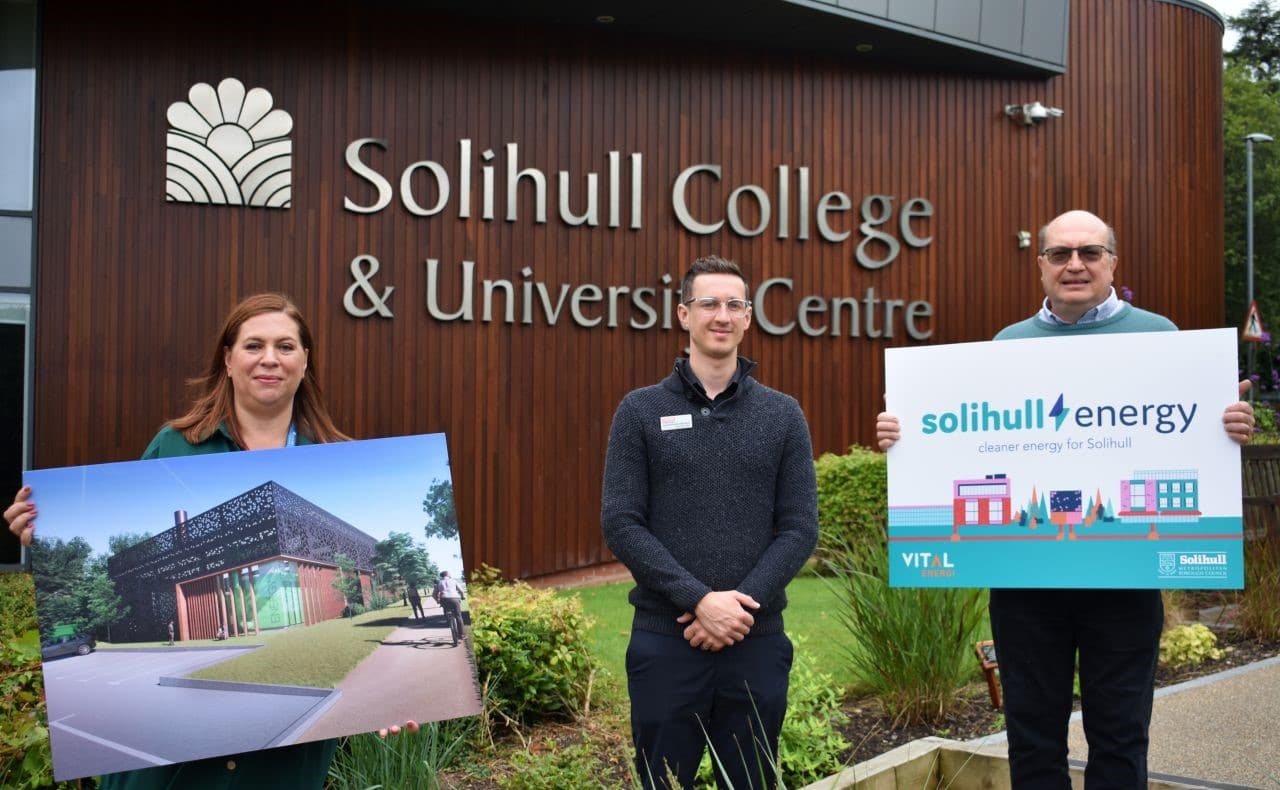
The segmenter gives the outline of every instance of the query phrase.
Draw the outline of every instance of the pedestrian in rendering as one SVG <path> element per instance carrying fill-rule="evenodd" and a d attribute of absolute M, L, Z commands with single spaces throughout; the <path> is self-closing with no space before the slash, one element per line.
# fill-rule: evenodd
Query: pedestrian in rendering
<path fill-rule="evenodd" d="M 613 417 L 604 472 L 601 521 L 606 543 L 637 580 L 629 598 L 635 609 L 626 661 L 637 772 L 645 788 L 692 787 L 701 757 L 710 743 L 719 785 L 743 789 L 775 786 L 778 740 L 786 708 L 792 645 L 783 631 L 784 589 L 814 550 L 818 534 L 815 471 L 808 425 L 796 400 L 755 380 L 755 364 L 737 353 L 752 317 L 746 279 L 735 263 L 712 255 L 695 261 L 682 279 L 677 316 L 689 336 L 689 358 L 676 360 L 672 373 L 659 383 L 629 392 Z"/>
<path fill-rule="evenodd" d="M 409 587 L 407 595 L 408 599 L 413 611 L 414 620 L 421 619 L 425 619 L 425 613 L 422 606 L 422 602 L 420 594 L 416 587 Z"/>
<path fill-rule="evenodd" d="M 167 627 L 168 633 L 168 643 L 170 646 L 174 645 L 174 624 L 172 620 L 170 620 Z"/>
<path fill-rule="evenodd" d="M 989 612 L 1004 694 L 1012 787 L 1069 789 L 1067 733 L 1073 698 L 1073 679 L 1078 660 L 1084 730 L 1089 749 L 1084 785 L 1090 788 L 1134 788 L 1147 786 L 1147 757 L 1156 665 L 1164 610 L 1160 590 L 1078 589 L 994 589 L 990 591 Z M 995 340 L 1131 332 L 1176 331 L 1170 320 L 1119 300 L 1112 283 L 1117 260 L 1115 232 L 1099 217 L 1084 211 L 1070 211 L 1055 218 L 1040 230 L 1038 267 L 1046 298 L 1036 315 L 1000 330 Z M 1250 405 L 1240 401 L 1226 408 L 1223 420 L 1229 438 L 1244 445 L 1252 434 L 1253 413 Z M 898 417 L 884 411 L 877 418 L 877 441 L 886 451 L 901 437 Z M 1242 397 L 1249 382 L 1241 382 Z"/>

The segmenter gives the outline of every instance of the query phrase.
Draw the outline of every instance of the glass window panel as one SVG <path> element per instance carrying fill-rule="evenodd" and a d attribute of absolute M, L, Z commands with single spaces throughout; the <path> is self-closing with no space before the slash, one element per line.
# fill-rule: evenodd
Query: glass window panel
<path fill-rule="evenodd" d="M 35 69 L 0 70 L 0 209 L 27 211 L 32 210 L 32 193 L 34 150 Z"/>
<path fill-rule="evenodd" d="M 31 288 L 31 219 L 26 217 L 12 217 L 0 216 L 0 287 L 19 288 Z"/>

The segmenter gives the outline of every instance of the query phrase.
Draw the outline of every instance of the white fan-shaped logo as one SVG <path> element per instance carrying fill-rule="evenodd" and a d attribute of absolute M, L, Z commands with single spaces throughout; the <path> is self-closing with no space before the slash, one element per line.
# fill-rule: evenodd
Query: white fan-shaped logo
<path fill-rule="evenodd" d="M 266 90 L 256 87 L 246 92 L 240 80 L 228 77 L 219 83 L 216 90 L 207 83 L 197 83 L 189 90 L 189 100 L 172 103 L 167 112 L 166 197 L 168 201 L 284 208 L 291 205 L 292 143 L 288 136 L 293 126 L 292 117 L 282 109 L 272 109 L 273 98 Z"/>

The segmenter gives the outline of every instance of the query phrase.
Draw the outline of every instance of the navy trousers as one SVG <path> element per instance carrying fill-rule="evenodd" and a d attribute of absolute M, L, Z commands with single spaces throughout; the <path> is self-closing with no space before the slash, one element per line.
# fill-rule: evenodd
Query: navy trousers
<path fill-rule="evenodd" d="M 713 747 L 712 764 L 717 767 L 717 785 L 741 790 L 775 787 L 778 738 L 783 723 L 793 651 L 790 640 L 783 634 L 752 636 L 717 653 L 692 648 L 682 637 L 637 630 L 633 631 L 626 658 L 637 772 L 645 788 L 670 788 L 669 776 L 674 776 L 679 787 L 691 788 L 706 745 Z"/>
<path fill-rule="evenodd" d="M 1163 602 L 1159 590 L 1108 590 L 992 589 L 989 610 L 1004 696 L 1012 788 L 1016 790 L 1066 790 L 1069 786 L 1067 736 L 1073 696 L 1073 677 L 1078 651 L 1082 718 L 1089 752 L 1084 785 L 1090 790 L 1147 787 L 1147 752 L 1156 665 L 1163 622 Z"/>

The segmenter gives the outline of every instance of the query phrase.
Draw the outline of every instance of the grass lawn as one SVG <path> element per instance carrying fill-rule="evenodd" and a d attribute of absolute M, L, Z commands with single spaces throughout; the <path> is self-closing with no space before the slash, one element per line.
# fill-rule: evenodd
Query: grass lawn
<path fill-rule="evenodd" d="M 833 615 L 838 601 L 822 579 L 814 577 L 802 577 L 794 580 L 787 588 L 788 606 L 784 613 L 787 632 L 804 640 L 801 649 L 812 656 L 819 671 L 829 673 L 838 684 L 848 687 L 855 681 L 848 670 L 843 647 L 852 641 Z M 629 640 L 633 609 L 626 596 L 633 586 L 632 582 L 619 582 L 593 587 L 564 591 L 561 595 L 578 595 L 583 602 L 585 611 L 596 621 L 589 635 L 591 649 L 609 675 L 597 687 L 603 700 L 615 698 L 625 702 L 625 652 Z"/>
<path fill-rule="evenodd" d="M 410 608 L 404 605 L 394 605 L 384 609 L 364 613 L 353 618 L 340 618 L 305 627 L 297 626 L 268 633 L 260 637 L 243 637 L 211 643 L 220 646 L 262 643 L 263 648 L 191 674 L 193 678 L 331 688 L 377 647 L 382 640 L 410 616 Z M 206 640 L 202 640 L 182 645 L 206 644 Z"/>

